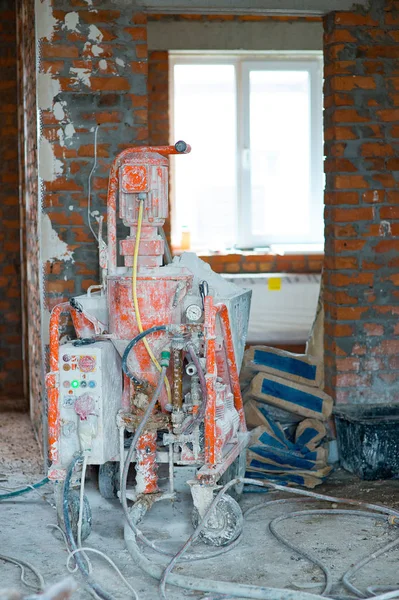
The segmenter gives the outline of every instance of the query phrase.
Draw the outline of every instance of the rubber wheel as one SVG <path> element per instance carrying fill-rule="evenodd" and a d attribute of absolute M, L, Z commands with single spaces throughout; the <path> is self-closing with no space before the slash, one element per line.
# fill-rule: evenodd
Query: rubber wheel
<path fill-rule="evenodd" d="M 241 509 L 237 502 L 230 496 L 226 494 L 220 498 L 218 503 L 198 537 L 206 544 L 216 546 L 224 546 L 233 542 L 241 534 L 243 526 L 243 517 Z M 193 525 L 196 529 L 200 521 L 198 510 L 194 506 L 192 516 Z"/>
<path fill-rule="evenodd" d="M 244 477 L 246 470 L 246 460 L 247 456 L 246 449 L 244 449 L 228 468 L 219 480 L 218 483 L 219 485 L 224 486 L 233 479 L 239 477 Z M 244 487 L 243 482 L 232 487 L 226 492 L 236 500 L 242 495 Z"/>
<path fill-rule="evenodd" d="M 72 531 L 76 544 L 77 542 L 77 537 L 79 514 L 79 509 L 80 499 L 79 492 L 75 490 L 71 490 L 68 497 L 69 513 Z M 83 496 L 83 514 L 81 536 L 82 541 L 86 539 L 91 534 L 92 520 L 92 514 L 90 505 L 86 495 Z M 65 525 L 62 516 L 62 510 L 57 509 L 58 521 L 61 528 L 65 531 Z"/>
<path fill-rule="evenodd" d="M 105 499 L 113 499 L 117 497 L 117 493 L 119 489 L 119 462 L 107 462 L 99 467 L 98 483 L 101 496 Z"/>

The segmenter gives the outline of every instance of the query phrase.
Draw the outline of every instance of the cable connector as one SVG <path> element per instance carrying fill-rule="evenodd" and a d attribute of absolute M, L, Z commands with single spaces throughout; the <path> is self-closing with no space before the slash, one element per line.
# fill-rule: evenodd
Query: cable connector
<path fill-rule="evenodd" d="M 171 354 L 169 350 L 165 350 L 161 352 L 160 366 L 162 367 L 166 367 L 167 368 L 169 366 Z"/>

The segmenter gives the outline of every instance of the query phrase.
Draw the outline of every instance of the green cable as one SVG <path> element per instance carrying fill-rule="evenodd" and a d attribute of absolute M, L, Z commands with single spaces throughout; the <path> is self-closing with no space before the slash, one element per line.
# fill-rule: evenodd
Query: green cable
<path fill-rule="evenodd" d="M 23 488 L 2 494 L 0 494 L 0 500 L 3 500 L 18 496 L 33 491 L 33 490 L 41 487 L 49 482 L 49 478 L 45 477 L 44 479 L 38 482 Z"/>

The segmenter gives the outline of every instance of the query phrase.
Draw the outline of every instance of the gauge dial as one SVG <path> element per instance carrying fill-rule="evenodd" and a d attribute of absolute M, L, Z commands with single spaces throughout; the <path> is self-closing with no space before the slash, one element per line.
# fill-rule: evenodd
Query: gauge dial
<path fill-rule="evenodd" d="M 202 308 L 196 304 L 192 304 L 187 307 L 186 312 L 186 317 L 188 321 L 195 322 L 199 320 L 201 318 L 202 314 Z"/>

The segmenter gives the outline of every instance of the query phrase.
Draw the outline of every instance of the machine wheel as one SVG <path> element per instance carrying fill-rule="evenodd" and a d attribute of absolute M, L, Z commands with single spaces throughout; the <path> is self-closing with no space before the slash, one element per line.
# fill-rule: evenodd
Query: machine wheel
<path fill-rule="evenodd" d="M 246 449 L 244 449 L 228 468 L 222 476 L 218 482 L 219 485 L 223 486 L 233 479 L 237 477 L 244 477 L 246 470 Z M 244 484 L 240 483 L 231 487 L 227 492 L 231 496 L 237 501 L 242 494 L 244 488 Z"/>
<path fill-rule="evenodd" d="M 119 489 L 119 462 L 107 462 L 99 466 L 98 484 L 101 496 L 106 499 L 112 499 L 116 497 Z"/>
<path fill-rule="evenodd" d="M 75 540 L 77 543 L 77 535 L 79 515 L 79 492 L 75 490 L 71 490 L 68 497 L 69 513 L 72 531 Z M 82 542 L 91 534 L 92 520 L 92 514 L 90 505 L 86 495 L 83 496 L 83 515 L 81 535 Z M 62 504 L 60 507 L 57 501 L 57 516 L 59 525 L 65 532 L 65 526 L 62 514 Z"/>
<path fill-rule="evenodd" d="M 243 525 L 243 517 L 241 509 L 237 502 L 230 496 L 225 493 L 220 499 L 215 509 L 210 516 L 207 521 L 199 536 L 205 544 L 216 546 L 223 546 L 232 542 L 240 535 Z M 194 506 L 192 517 L 193 526 L 196 528 L 200 521 L 199 511 Z"/>

